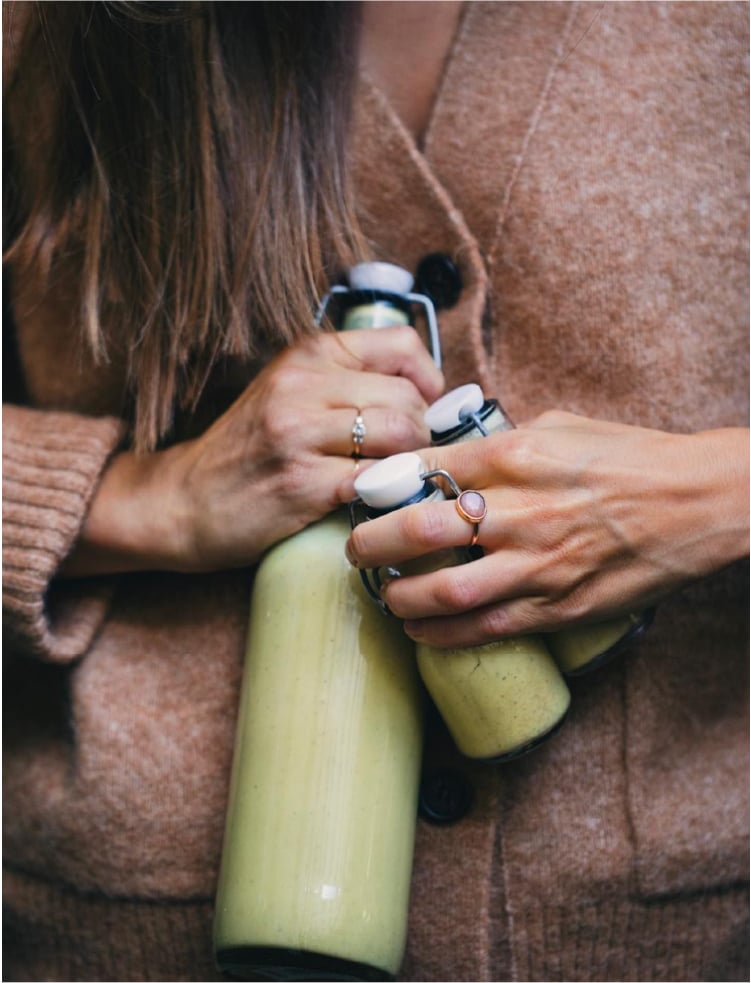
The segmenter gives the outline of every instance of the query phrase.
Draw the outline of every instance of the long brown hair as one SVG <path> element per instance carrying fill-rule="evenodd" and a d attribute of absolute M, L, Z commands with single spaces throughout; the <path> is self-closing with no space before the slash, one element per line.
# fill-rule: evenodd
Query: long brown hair
<path fill-rule="evenodd" d="M 115 343 L 126 352 L 129 385 L 134 395 L 135 446 L 150 449 L 168 432 L 175 408 L 195 405 L 213 364 L 225 355 L 253 357 L 276 349 L 313 329 L 311 312 L 329 277 L 362 253 L 347 175 L 346 145 L 357 59 L 358 4 L 337 2 L 274 2 L 147 3 L 143 2 L 40 3 L 23 40 L 5 101 L 11 153 L 4 178 L 12 227 L 8 257 L 20 265 L 49 272 L 58 256 L 81 252 L 81 317 L 85 336 L 96 357 L 104 358 Z"/>

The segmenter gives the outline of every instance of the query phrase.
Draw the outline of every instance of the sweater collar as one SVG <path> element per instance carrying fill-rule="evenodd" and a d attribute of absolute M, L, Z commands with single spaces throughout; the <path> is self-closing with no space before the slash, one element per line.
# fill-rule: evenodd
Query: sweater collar
<path fill-rule="evenodd" d="M 584 21 L 577 3 L 475 3 L 468 4 L 446 67 L 421 152 L 379 88 L 365 76 L 358 86 L 354 132 L 355 177 L 361 221 L 376 258 L 394 262 L 414 272 L 424 254 L 436 252 L 448 254 L 458 266 L 464 283 L 460 299 L 453 308 L 438 313 L 448 386 L 476 380 L 486 391 L 492 387 L 489 358 L 492 338 L 482 325 L 489 320 L 489 279 L 486 265 L 493 260 L 511 204 L 516 178 L 532 146 L 537 125 L 547 106 L 558 68 L 563 64 Z"/>
<path fill-rule="evenodd" d="M 463 217 L 381 92 L 368 78 L 362 78 L 359 85 L 353 137 L 355 182 L 360 220 L 376 259 L 397 263 L 413 272 L 425 254 L 438 252 L 449 255 L 460 269 L 463 285 L 459 300 L 451 309 L 437 312 L 447 384 L 451 386 L 468 381 L 476 381 L 485 388 L 489 384 L 487 357 L 482 340 L 482 323 L 487 291 L 487 276 L 477 244 Z"/>

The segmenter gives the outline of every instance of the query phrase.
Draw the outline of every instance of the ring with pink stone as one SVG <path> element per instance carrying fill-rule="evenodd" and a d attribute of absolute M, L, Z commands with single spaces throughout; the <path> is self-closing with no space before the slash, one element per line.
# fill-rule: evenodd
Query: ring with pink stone
<path fill-rule="evenodd" d="M 487 514 L 487 507 L 484 497 L 480 492 L 471 489 L 463 491 L 454 501 L 456 509 L 460 517 L 472 525 L 473 529 L 472 535 L 468 546 L 472 547 L 478 542 L 480 524 Z"/>
<path fill-rule="evenodd" d="M 473 529 L 472 536 L 467 548 L 474 547 L 478 540 L 480 524 L 487 514 L 487 506 L 484 497 L 479 491 L 472 489 L 462 490 L 450 473 L 444 469 L 439 468 L 425 472 L 420 476 L 425 480 L 440 476 L 446 480 L 455 496 L 454 503 L 457 511 L 461 518 L 472 525 Z"/>

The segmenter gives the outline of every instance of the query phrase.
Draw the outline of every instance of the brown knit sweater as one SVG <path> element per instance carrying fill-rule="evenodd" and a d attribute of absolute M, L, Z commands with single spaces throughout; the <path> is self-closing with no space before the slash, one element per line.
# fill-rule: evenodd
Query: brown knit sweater
<path fill-rule="evenodd" d="M 439 317 L 449 385 L 476 379 L 519 421 L 551 406 L 677 432 L 746 424 L 748 400 L 748 7 L 733 3 L 550 4 L 470 3 L 448 64 L 423 151 L 418 150 L 379 92 L 363 80 L 356 133 L 362 217 L 378 255 L 412 269 L 427 252 L 446 252 L 459 264 L 464 282 L 459 303 Z M 5 976 L 14 980 L 214 980 L 210 928 L 246 628 L 251 571 L 195 576 L 153 574 L 61 583 L 54 574 L 75 540 L 103 467 L 122 439 L 120 366 L 96 370 L 79 351 L 72 278 L 60 277 L 44 297 L 33 282 L 12 285 L 16 338 L 28 406 L 5 406 L 3 426 Z M 405 980 L 731 980 L 748 978 L 748 585 L 746 564 L 739 564 L 664 601 L 647 639 L 626 658 L 572 684 L 573 709 L 560 735 L 532 755 L 501 768 L 466 763 L 440 740 L 428 741 L 427 768 L 451 765 L 470 777 L 476 793 L 470 814 L 451 827 L 418 826 Z"/>

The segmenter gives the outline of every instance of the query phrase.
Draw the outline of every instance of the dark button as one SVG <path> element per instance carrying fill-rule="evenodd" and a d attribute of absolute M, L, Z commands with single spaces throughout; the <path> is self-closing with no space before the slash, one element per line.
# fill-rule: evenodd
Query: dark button
<path fill-rule="evenodd" d="M 436 309 L 446 309 L 454 306 L 459 298 L 463 286 L 460 270 L 448 255 L 443 253 L 433 253 L 424 257 L 420 262 L 417 268 L 415 280 L 415 287 L 417 292 L 428 296 L 432 301 Z"/>
<path fill-rule="evenodd" d="M 473 789 L 468 779 L 458 771 L 440 770 L 423 776 L 420 787 L 419 806 L 419 813 L 422 818 L 436 824 L 447 824 L 457 821 L 467 814 L 471 807 L 473 799 Z"/>

